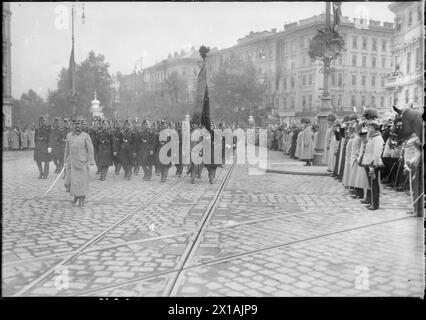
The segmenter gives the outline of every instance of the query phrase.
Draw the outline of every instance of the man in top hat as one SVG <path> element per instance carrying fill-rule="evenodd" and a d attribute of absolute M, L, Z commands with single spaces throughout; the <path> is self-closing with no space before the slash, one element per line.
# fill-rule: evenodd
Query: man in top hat
<path fill-rule="evenodd" d="M 39 171 L 39 179 L 47 179 L 49 172 L 49 162 L 53 159 L 51 154 L 52 150 L 49 146 L 50 134 L 50 128 L 46 125 L 45 120 L 42 115 L 39 119 L 39 127 L 35 131 L 35 140 L 34 157 L 34 161 L 36 161 Z M 42 165 L 44 162 L 44 166 Z"/>

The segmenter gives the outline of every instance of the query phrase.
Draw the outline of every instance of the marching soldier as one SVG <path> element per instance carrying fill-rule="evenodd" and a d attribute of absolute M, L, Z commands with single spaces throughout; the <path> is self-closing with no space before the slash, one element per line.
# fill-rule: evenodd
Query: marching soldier
<path fill-rule="evenodd" d="M 61 173 L 64 163 L 64 156 L 66 140 L 67 130 L 64 125 L 64 124 L 59 118 L 55 118 L 49 141 L 49 145 L 52 150 L 52 155 L 53 161 L 56 167 L 55 173 Z"/>
<path fill-rule="evenodd" d="M 45 124 L 45 120 L 42 115 L 39 119 L 39 127 L 35 131 L 35 140 L 34 157 L 34 161 L 36 161 L 39 171 L 39 175 L 38 179 L 47 179 L 49 172 L 49 163 L 52 159 L 51 154 L 52 150 L 49 146 L 50 132 L 51 129 Z M 44 162 L 44 168 L 42 163 Z"/>
<path fill-rule="evenodd" d="M 120 147 L 118 155 L 120 160 L 121 165 L 123 166 L 124 172 L 124 178 L 129 181 L 131 180 L 132 170 L 135 157 L 136 159 L 135 146 L 135 139 L 134 134 L 131 128 L 130 121 L 126 120 L 124 127 L 120 135 Z"/>
<path fill-rule="evenodd" d="M 103 120 L 102 124 L 102 128 L 98 131 L 96 136 L 97 138 L 96 144 L 97 146 L 97 162 L 99 166 L 100 172 L 100 180 L 105 181 L 107 174 L 109 166 L 112 166 L 113 162 L 113 150 L 115 150 L 114 146 L 114 141 L 112 133 L 109 127 L 109 124 L 107 120 Z"/>
<path fill-rule="evenodd" d="M 171 160 L 170 162 L 166 164 L 162 162 L 159 156 L 160 150 L 163 146 L 171 140 L 171 136 L 169 135 L 168 135 L 166 140 L 164 141 L 160 141 L 159 137 L 159 133 L 158 132 L 157 139 L 157 153 L 156 151 L 158 165 L 161 176 L 161 181 L 163 184 L 166 180 L 168 175 L 169 170 L 172 165 Z M 162 124 L 161 129 L 163 130 L 168 128 L 167 123 L 163 121 L 162 120 Z M 169 150 L 167 154 L 167 156 L 171 157 L 171 150 Z"/>
<path fill-rule="evenodd" d="M 119 120 L 115 120 L 115 127 L 112 133 L 113 144 L 115 149 L 113 152 L 113 161 L 115 168 L 115 174 L 118 175 L 120 174 L 121 166 L 122 166 L 120 160 L 119 156 L 118 154 L 121 147 L 121 123 Z"/>
<path fill-rule="evenodd" d="M 159 122 L 158 120 L 155 124 L 154 128 L 156 145 L 155 158 L 154 167 L 155 165 L 155 175 L 158 176 L 160 175 L 161 171 L 158 153 L 160 148 L 159 147 L 158 143 L 159 141 L 159 134 L 161 130 L 161 123 L 164 121 Z"/>
<path fill-rule="evenodd" d="M 144 170 L 144 175 L 143 180 L 150 181 L 152 177 L 152 168 L 154 164 L 155 159 L 156 139 L 155 133 L 151 130 L 149 122 L 145 120 L 142 125 L 142 129 L 141 133 L 137 137 L 138 142 L 137 143 L 138 148 L 137 149 L 137 157 L 138 165 L 142 166 L 143 172 Z"/>
<path fill-rule="evenodd" d="M 175 164 L 176 170 L 176 177 L 177 175 L 180 179 L 182 176 L 183 169 L 182 156 L 182 123 L 183 122 L 179 121 L 176 126 L 176 129 L 178 133 L 179 139 L 179 163 L 177 164 Z"/>
<path fill-rule="evenodd" d="M 141 124 L 135 118 L 133 131 L 135 138 L 135 149 L 137 154 L 137 150 L 139 150 L 140 146 L 139 145 L 140 141 L 141 129 Z M 138 175 L 139 174 L 140 166 L 141 166 L 139 162 L 138 163 L 138 158 L 136 154 L 136 157 L 134 158 L 133 169 L 133 173 L 134 175 Z"/>

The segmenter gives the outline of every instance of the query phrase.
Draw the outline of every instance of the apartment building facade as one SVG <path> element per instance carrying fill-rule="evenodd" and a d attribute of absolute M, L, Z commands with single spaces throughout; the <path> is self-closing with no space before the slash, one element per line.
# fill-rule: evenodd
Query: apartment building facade
<path fill-rule="evenodd" d="M 423 2 L 396 2 L 389 5 L 389 9 L 395 14 L 395 28 L 392 40 L 392 48 L 393 70 L 387 75 L 385 86 L 391 102 L 400 107 L 404 107 L 410 104 L 415 108 L 422 108 L 424 103 L 423 82 L 423 78 L 424 66 L 423 62 L 424 52 L 424 31 L 423 27 L 424 23 Z"/>

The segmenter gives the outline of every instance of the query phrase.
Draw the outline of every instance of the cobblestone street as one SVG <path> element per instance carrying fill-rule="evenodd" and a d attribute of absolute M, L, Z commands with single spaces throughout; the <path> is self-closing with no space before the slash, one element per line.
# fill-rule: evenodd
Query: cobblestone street
<path fill-rule="evenodd" d="M 243 165 L 227 166 L 218 170 L 216 182 L 209 185 L 206 169 L 194 185 L 188 177 L 177 178 L 173 167 L 165 184 L 156 175 L 151 182 L 143 181 L 141 175 L 133 176 L 131 181 L 124 181 L 123 174 L 116 176 L 111 167 L 106 181 L 99 181 L 92 166 L 89 202 L 85 208 L 73 207 L 60 179 L 46 197 L 41 197 L 57 177 L 52 163 L 48 180 L 39 180 L 32 152 L 3 152 L 3 188 L 2 287 L 4 296 L 309 296 L 399 296 L 422 297 L 424 288 L 424 250 L 423 219 L 408 214 L 409 196 L 384 187 L 379 210 L 372 212 L 351 196 L 340 183 L 328 176 L 266 173 L 249 176 L 249 168 Z M 283 156 L 271 153 L 275 160 Z"/>

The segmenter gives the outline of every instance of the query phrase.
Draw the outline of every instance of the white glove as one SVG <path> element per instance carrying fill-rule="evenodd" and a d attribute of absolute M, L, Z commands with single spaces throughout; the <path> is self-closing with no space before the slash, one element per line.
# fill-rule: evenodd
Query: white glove
<path fill-rule="evenodd" d="M 52 148 L 48 148 L 48 153 L 51 153 L 52 152 Z"/>

